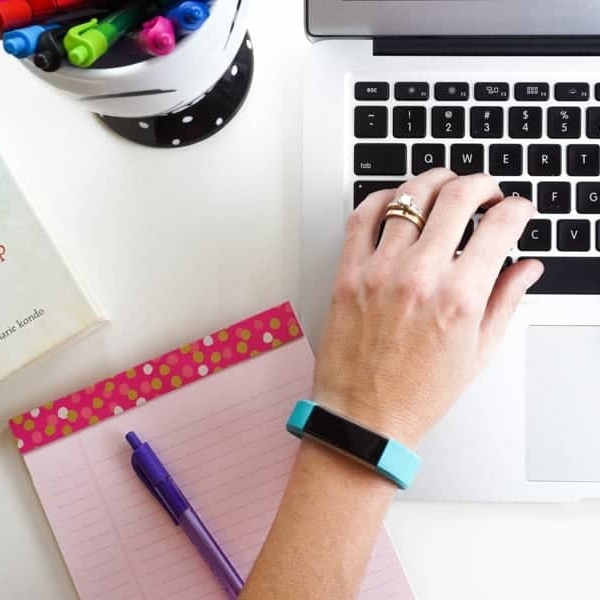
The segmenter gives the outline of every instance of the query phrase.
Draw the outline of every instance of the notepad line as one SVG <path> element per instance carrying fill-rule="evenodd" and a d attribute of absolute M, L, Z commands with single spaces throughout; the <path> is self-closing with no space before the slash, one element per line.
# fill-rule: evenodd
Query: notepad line
<path fill-rule="evenodd" d="M 127 554 L 123 541 L 120 535 L 110 511 L 110 508 L 103 493 L 98 484 L 97 479 L 93 478 L 94 485 L 99 499 L 104 506 L 108 520 L 113 530 L 113 533 L 118 541 L 125 561 L 129 570 L 135 581 L 143 599 L 146 598 L 141 585 L 138 579 L 134 569 Z M 77 437 L 77 438 L 81 450 L 81 454 L 84 460 L 88 465 L 92 475 L 95 475 L 94 465 L 89 462 L 86 449 L 83 443 L 81 435 Z"/>
<path fill-rule="evenodd" d="M 300 377 L 291 380 L 271 389 L 262 391 L 253 396 L 246 396 L 241 400 L 231 405 L 215 411 L 192 421 L 187 421 L 186 424 L 178 428 L 170 430 L 169 433 L 159 435 L 149 441 L 154 445 L 160 447 L 163 452 L 167 451 L 174 447 L 188 442 L 195 439 L 197 435 L 197 427 L 198 423 L 203 423 L 207 421 L 211 418 L 220 414 L 229 412 L 233 409 L 245 404 L 248 404 L 257 398 L 264 397 L 309 377 L 305 374 Z M 170 437 L 175 432 L 179 433 L 189 427 L 194 427 L 194 434 L 188 438 L 179 438 L 177 443 L 170 446 L 160 446 L 157 442 L 162 439 Z"/>

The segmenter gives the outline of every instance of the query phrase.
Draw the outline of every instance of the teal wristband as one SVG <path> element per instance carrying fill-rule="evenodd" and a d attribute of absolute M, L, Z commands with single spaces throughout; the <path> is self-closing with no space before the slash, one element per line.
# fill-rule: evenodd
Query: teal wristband
<path fill-rule="evenodd" d="M 350 457 L 371 468 L 397 485 L 400 489 L 409 489 L 420 466 L 420 459 L 413 451 L 396 441 L 385 437 L 324 408 L 311 401 L 301 400 L 296 405 L 287 423 L 287 430 L 298 438 L 307 436 Z"/>

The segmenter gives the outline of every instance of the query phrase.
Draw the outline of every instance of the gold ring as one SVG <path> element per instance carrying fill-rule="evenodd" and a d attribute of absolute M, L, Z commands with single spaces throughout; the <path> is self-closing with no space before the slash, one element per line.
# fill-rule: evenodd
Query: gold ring
<path fill-rule="evenodd" d="M 419 233 L 423 231 L 425 224 L 424 220 L 419 216 L 405 210 L 401 209 L 390 209 L 386 212 L 385 221 L 392 217 L 397 218 L 402 218 L 407 220 L 413 223 L 419 230 Z"/>
<path fill-rule="evenodd" d="M 407 194 L 402 193 L 400 196 L 395 198 L 392 202 L 395 208 L 402 208 L 408 211 L 417 215 L 425 222 L 426 218 L 425 211 L 416 204 L 413 197 Z"/>

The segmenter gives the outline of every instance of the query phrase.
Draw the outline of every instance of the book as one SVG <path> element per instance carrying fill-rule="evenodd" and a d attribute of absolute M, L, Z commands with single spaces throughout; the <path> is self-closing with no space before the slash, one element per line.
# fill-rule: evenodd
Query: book
<path fill-rule="evenodd" d="M 244 579 L 248 576 L 272 524 L 301 442 L 286 431 L 286 422 L 297 400 L 311 396 L 315 359 L 290 303 L 284 303 L 53 401 L 11 419 L 10 425 L 16 444 L 22 454 L 81 600 L 163 600 L 226 600 L 226 594 L 185 535 L 143 485 L 131 467 L 131 449 L 124 436 L 132 430 L 149 442 Z M 387 529 L 382 528 L 363 582 L 358 600 L 416 600 Z"/>
<path fill-rule="evenodd" d="M 99 325 L 103 320 L 99 311 L 83 290 L 68 267 L 14 180 L 7 166 L 0 155 L 0 307 L 0 380 L 52 350 Z"/>

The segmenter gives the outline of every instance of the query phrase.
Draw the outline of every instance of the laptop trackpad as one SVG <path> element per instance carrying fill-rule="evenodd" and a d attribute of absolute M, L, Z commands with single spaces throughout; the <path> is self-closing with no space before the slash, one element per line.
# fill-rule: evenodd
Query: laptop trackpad
<path fill-rule="evenodd" d="M 571 481 L 575 482 L 600 481 L 600 327 L 586 326 L 532 326 L 528 330 L 526 412 L 527 479 L 533 481 Z"/>

